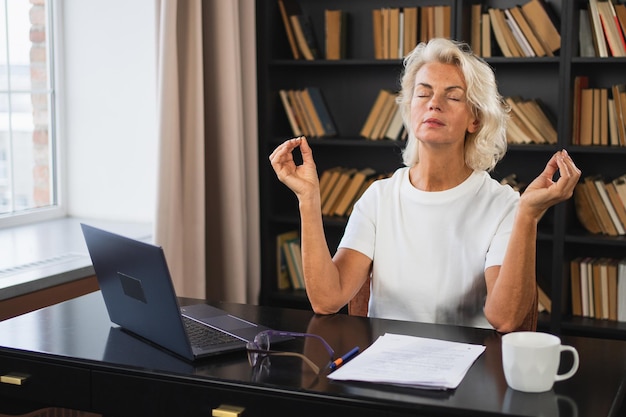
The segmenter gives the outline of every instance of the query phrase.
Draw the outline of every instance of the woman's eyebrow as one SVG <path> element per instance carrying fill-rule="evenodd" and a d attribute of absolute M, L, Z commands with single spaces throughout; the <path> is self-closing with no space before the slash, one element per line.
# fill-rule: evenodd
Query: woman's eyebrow
<path fill-rule="evenodd" d="M 466 91 L 465 90 L 462 86 L 453 85 L 448 87 L 447 87 L 443 90 L 448 91 L 449 91 L 458 89 L 462 91 Z M 424 82 L 419 82 L 416 84 L 416 88 L 417 86 L 421 86 L 429 89 L 433 89 L 432 85 L 429 84 Z"/>

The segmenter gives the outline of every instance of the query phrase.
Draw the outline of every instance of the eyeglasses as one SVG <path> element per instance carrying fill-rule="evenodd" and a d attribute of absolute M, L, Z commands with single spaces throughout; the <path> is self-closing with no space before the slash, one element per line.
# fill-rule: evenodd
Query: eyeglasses
<path fill-rule="evenodd" d="M 270 341 L 272 336 L 287 337 L 311 337 L 319 340 L 328 352 L 329 356 L 329 364 L 334 357 L 334 351 L 322 337 L 314 334 L 271 330 L 266 330 L 257 334 L 252 342 L 248 342 L 246 346 L 250 365 L 254 367 L 258 362 L 260 358 L 268 355 L 281 356 L 289 356 L 301 358 L 317 375 L 321 371 L 318 366 L 306 356 L 300 353 L 294 352 L 289 352 L 270 350 Z"/>

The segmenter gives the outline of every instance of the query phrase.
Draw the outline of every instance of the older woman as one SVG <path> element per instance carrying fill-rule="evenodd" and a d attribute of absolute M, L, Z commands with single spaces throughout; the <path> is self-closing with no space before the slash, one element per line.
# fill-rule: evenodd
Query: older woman
<path fill-rule="evenodd" d="M 486 327 L 506 332 L 518 329 L 534 305 L 536 293 L 535 268 L 537 223 L 549 207 L 570 198 L 581 174 L 565 150 L 559 151 L 549 160 L 543 172 L 529 185 L 521 196 L 510 187 L 501 185 L 487 174 L 505 154 L 508 110 L 498 91 L 493 70 L 463 44 L 444 39 L 434 39 L 416 47 L 406 58 L 401 90 L 398 100 L 409 137 L 403 156 L 406 166 L 397 170 L 390 178 L 374 182 L 355 205 L 337 252 L 332 258 L 325 240 L 320 203 L 319 182 L 311 150 L 304 136 L 288 140 L 276 148 L 269 159 L 279 179 L 297 195 L 301 217 L 302 252 L 306 290 L 314 311 L 321 314 L 334 314 L 351 299 L 371 275 L 369 314 L 374 317 Z M 292 153 L 298 146 L 304 163 L 296 167 Z M 552 181 L 558 170 L 559 180 Z"/>

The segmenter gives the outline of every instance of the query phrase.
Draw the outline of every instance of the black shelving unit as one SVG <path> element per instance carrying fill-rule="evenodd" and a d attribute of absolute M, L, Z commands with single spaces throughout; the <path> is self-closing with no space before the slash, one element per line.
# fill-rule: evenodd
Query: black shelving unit
<path fill-rule="evenodd" d="M 298 0 L 302 10 L 311 17 L 318 42 L 323 45 L 324 9 L 341 9 L 348 12 L 347 58 L 339 61 L 318 60 L 314 61 L 293 60 L 276 0 L 258 0 L 257 5 L 258 100 L 262 267 L 261 304 L 306 308 L 310 307 L 304 291 L 277 291 L 275 239 L 278 233 L 299 228 L 297 200 L 291 192 L 277 180 L 268 161 L 268 156 L 276 146 L 292 134 L 277 90 L 316 86 L 320 88 L 339 132 L 337 137 L 310 140 L 319 172 L 338 165 L 359 168 L 371 167 L 380 172 L 391 172 L 402 165 L 401 155 L 402 141 L 368 141 L 358 136 L 379 90 L 383 88 L 397 90 L 402 67 L 402 60 L 374 60 L 371 13 L 374 8 L 444 5 L 451 6 L 452 38 L 459 40 L 470 41 L 470 6 L 479 2 L 485 7 L 505 8 L 523 4 L 525 0 L 445 0 L 419 1 L 397 0 Z M 562 47 L 553 57 L 533 58 L 507 58 L 495 56 L 486 60 L 494 68 L 501 94 L 541 100 L 558 131 L 558 145 L 512 145 L 492 174 L 496 180 L 515 172 L 521 182 L 529 182 L 539 174 L 553 153 L 563 148 L 568 150 L 585 175 L 600 174 L 610 179 L 626 172 L 626 147 L 572 147 L 572 90 L 575 75 L 587 75 L 594 86 L 603 87 L 626 82 L 626 58 L 578 58 L 578 9 L 587 7 L 587 0 L 547 0 L 547 4 L 559 19 Z M 591 235 L 584 231 L 576 216 L 574 202 L 570 200 L 549 210 L 539 224 L 537 275 L 539 283 L 552 299 L 552 313 L 540 315 L 540 328 L 558 333 L 617 338 L 626 338 L 626 323 L 571 317 L 569 261 L 578 256 L 626 257 L 626 238 Z M 346 219 L 326 218 L 325 227 L 329 248 L 334 252 L 345 227 Z"/>

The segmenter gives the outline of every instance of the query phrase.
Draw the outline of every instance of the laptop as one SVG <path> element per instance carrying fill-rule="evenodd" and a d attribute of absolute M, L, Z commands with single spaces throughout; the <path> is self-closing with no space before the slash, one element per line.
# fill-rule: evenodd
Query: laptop
<path fill-rule="evenodd" d="M 245 350 L 247 341 L 253 340 L 256 334 L 269 328 L 232 315 L 221 309 L 203 303 L 180 307 L 178 301 L 162 247 L 123 236 L 81 223 L 81 227 L 105 304 L 111 321 L 126 331 L 140 338 L 157 345 L 189 361 L 224 353 Z M 209 334 L 214 335 L 210 343 L 205 340 L 199 343 L 191 342 L 194 338 L 190 333 L 198 334 L 206 339 Z"/>

